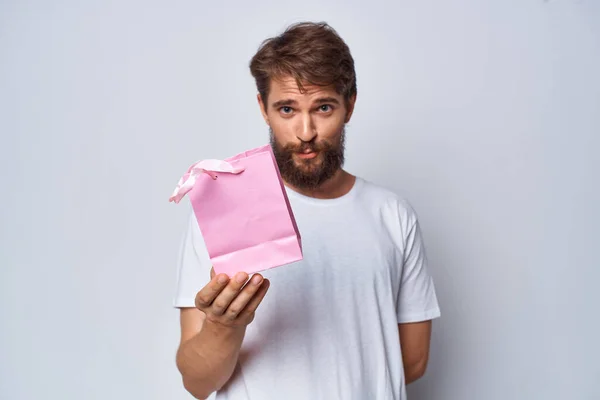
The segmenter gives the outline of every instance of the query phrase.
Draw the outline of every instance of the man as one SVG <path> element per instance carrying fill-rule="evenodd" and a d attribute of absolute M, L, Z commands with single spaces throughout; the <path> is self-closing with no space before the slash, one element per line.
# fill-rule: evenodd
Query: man
<path fill-rule="evenodd" d="M 304 260 L 249 276 L 242 272 L 231 278 L 214 274 L 195 219 L 191 214 L 181 253 L 175 306 L 181 308 L 181 342 L 176 358 L 185 389 L 201 400 L 216 391 L 217 399 L 250 400 L 286 399 L 401 400 L 406 398 L 405 385 L 423 376 L 428 359 L 432 320 L 440 315 L 435 289 L 427 268 L 422 239 L 416 214 L 406 202 L 390 191 L 352 175 L 343 169 L 345 128 L 353 113 L 357 92 L 353 58 L 343 40 L 326 24 L 301 23 L 291 26 L 281 35 L 264 42 L 249 65 L 258 87 L 258 104 L 271 133 L 271 142 L 302 237 Z"/>

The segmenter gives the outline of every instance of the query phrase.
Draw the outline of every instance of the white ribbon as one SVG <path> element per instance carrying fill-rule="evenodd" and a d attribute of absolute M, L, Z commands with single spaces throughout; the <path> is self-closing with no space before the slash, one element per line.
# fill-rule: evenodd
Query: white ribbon
<path fill-rule="evenodd" d="M 203 173 L 209 174 L 215 181 L 217 178 L 216 172 L 238 174 L 244 171 L 245 167 L 235 167 L 228 162 L 221 160 L 208 159 L 197 162 L 191 166 L 188 170 L 180 179 L 173 193 L 169 199 L 169 202 L 179 203 L 182 198 L 194 187 L 197 177 Z"/>

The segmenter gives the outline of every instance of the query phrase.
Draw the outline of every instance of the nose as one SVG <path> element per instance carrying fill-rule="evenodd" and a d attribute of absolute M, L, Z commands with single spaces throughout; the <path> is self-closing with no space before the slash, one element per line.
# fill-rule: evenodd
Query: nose
<path fill-rule="evenodd" d="M 308 114 L 303 116 L 302 121 L 302 125 L 297 135 L 298 139 L 303 142 L 309 142 L 313 140 L 317 136 L 317 132 L 316 127 L 310 114 Z"/>

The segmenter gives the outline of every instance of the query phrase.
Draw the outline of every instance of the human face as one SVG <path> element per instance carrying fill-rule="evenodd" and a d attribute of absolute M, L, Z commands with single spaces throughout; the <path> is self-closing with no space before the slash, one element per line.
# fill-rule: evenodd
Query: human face
<path fill-rule="evenodd" d="M 324 87 L 313 85 L 304 85 L 305 92 L 301 93 L 294 78 L 271 80 L 267 104 L 258 96 L 263 116 L 270 127 L 270 138 L 277 163 L 283 179 L 289 184 L 299 189 L 311 190 L 316 189 L 335 175 L 344 164 L 344 147 L 345 125 L 350 119 L 354 103 L 354 98 L 347 105 L 343 97 L 335 92 L 334 87 Z"/>

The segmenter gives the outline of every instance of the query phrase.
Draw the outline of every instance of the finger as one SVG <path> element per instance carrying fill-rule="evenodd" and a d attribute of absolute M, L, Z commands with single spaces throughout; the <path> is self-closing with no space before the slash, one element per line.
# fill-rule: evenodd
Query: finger
<path fill-rule="evenodd" d="M 225 313 L 227 317 L 233 320 L 237 317 L 239 313 L 243 311 L 246 306 L 249 302 L 259 290 L 264 280 L 263 276 L 259 274 L 255 274 L 248 282 L 239 293 L 232 301 Z"/>
<path fill-rule="evenodd" d="M 210 278 L 212 279 L 214 278 L 216 274 L 215 275 L 214 267 L 211 267 L 210 274 Z"/>
<path fill-rule="evenodd" d="M 248 279 L 248 274 L 244 272 L 238 272 L 229 282 L 227 286 L 220 292 L 214 300 L 211 305 L 211 311 L 216 315 L 223 315 L 228 307 L 232 301 L 238 294 L 240 290 Z"/>
<path fill-rule="evenodd" d="M 229 277 L 225 274 L 220 274 L 212 278 L 210 282 L 197 293 L 195 300 L 195 304 L 198 309 L 204 309 L 210 306 L 214 300 L 222 291 L 227 285 L 229 281 Z"/>
<path fill-rule="evenodd" d="M 258 290 L 250 300 L 245 307 L 241 313 L 240 311 L 239 317 L 246 316 L 253 314 L 257 309 L 260 304 L 264 298 L 270 286 L 270 282 L 268 279 L 264 279 Z"/>

